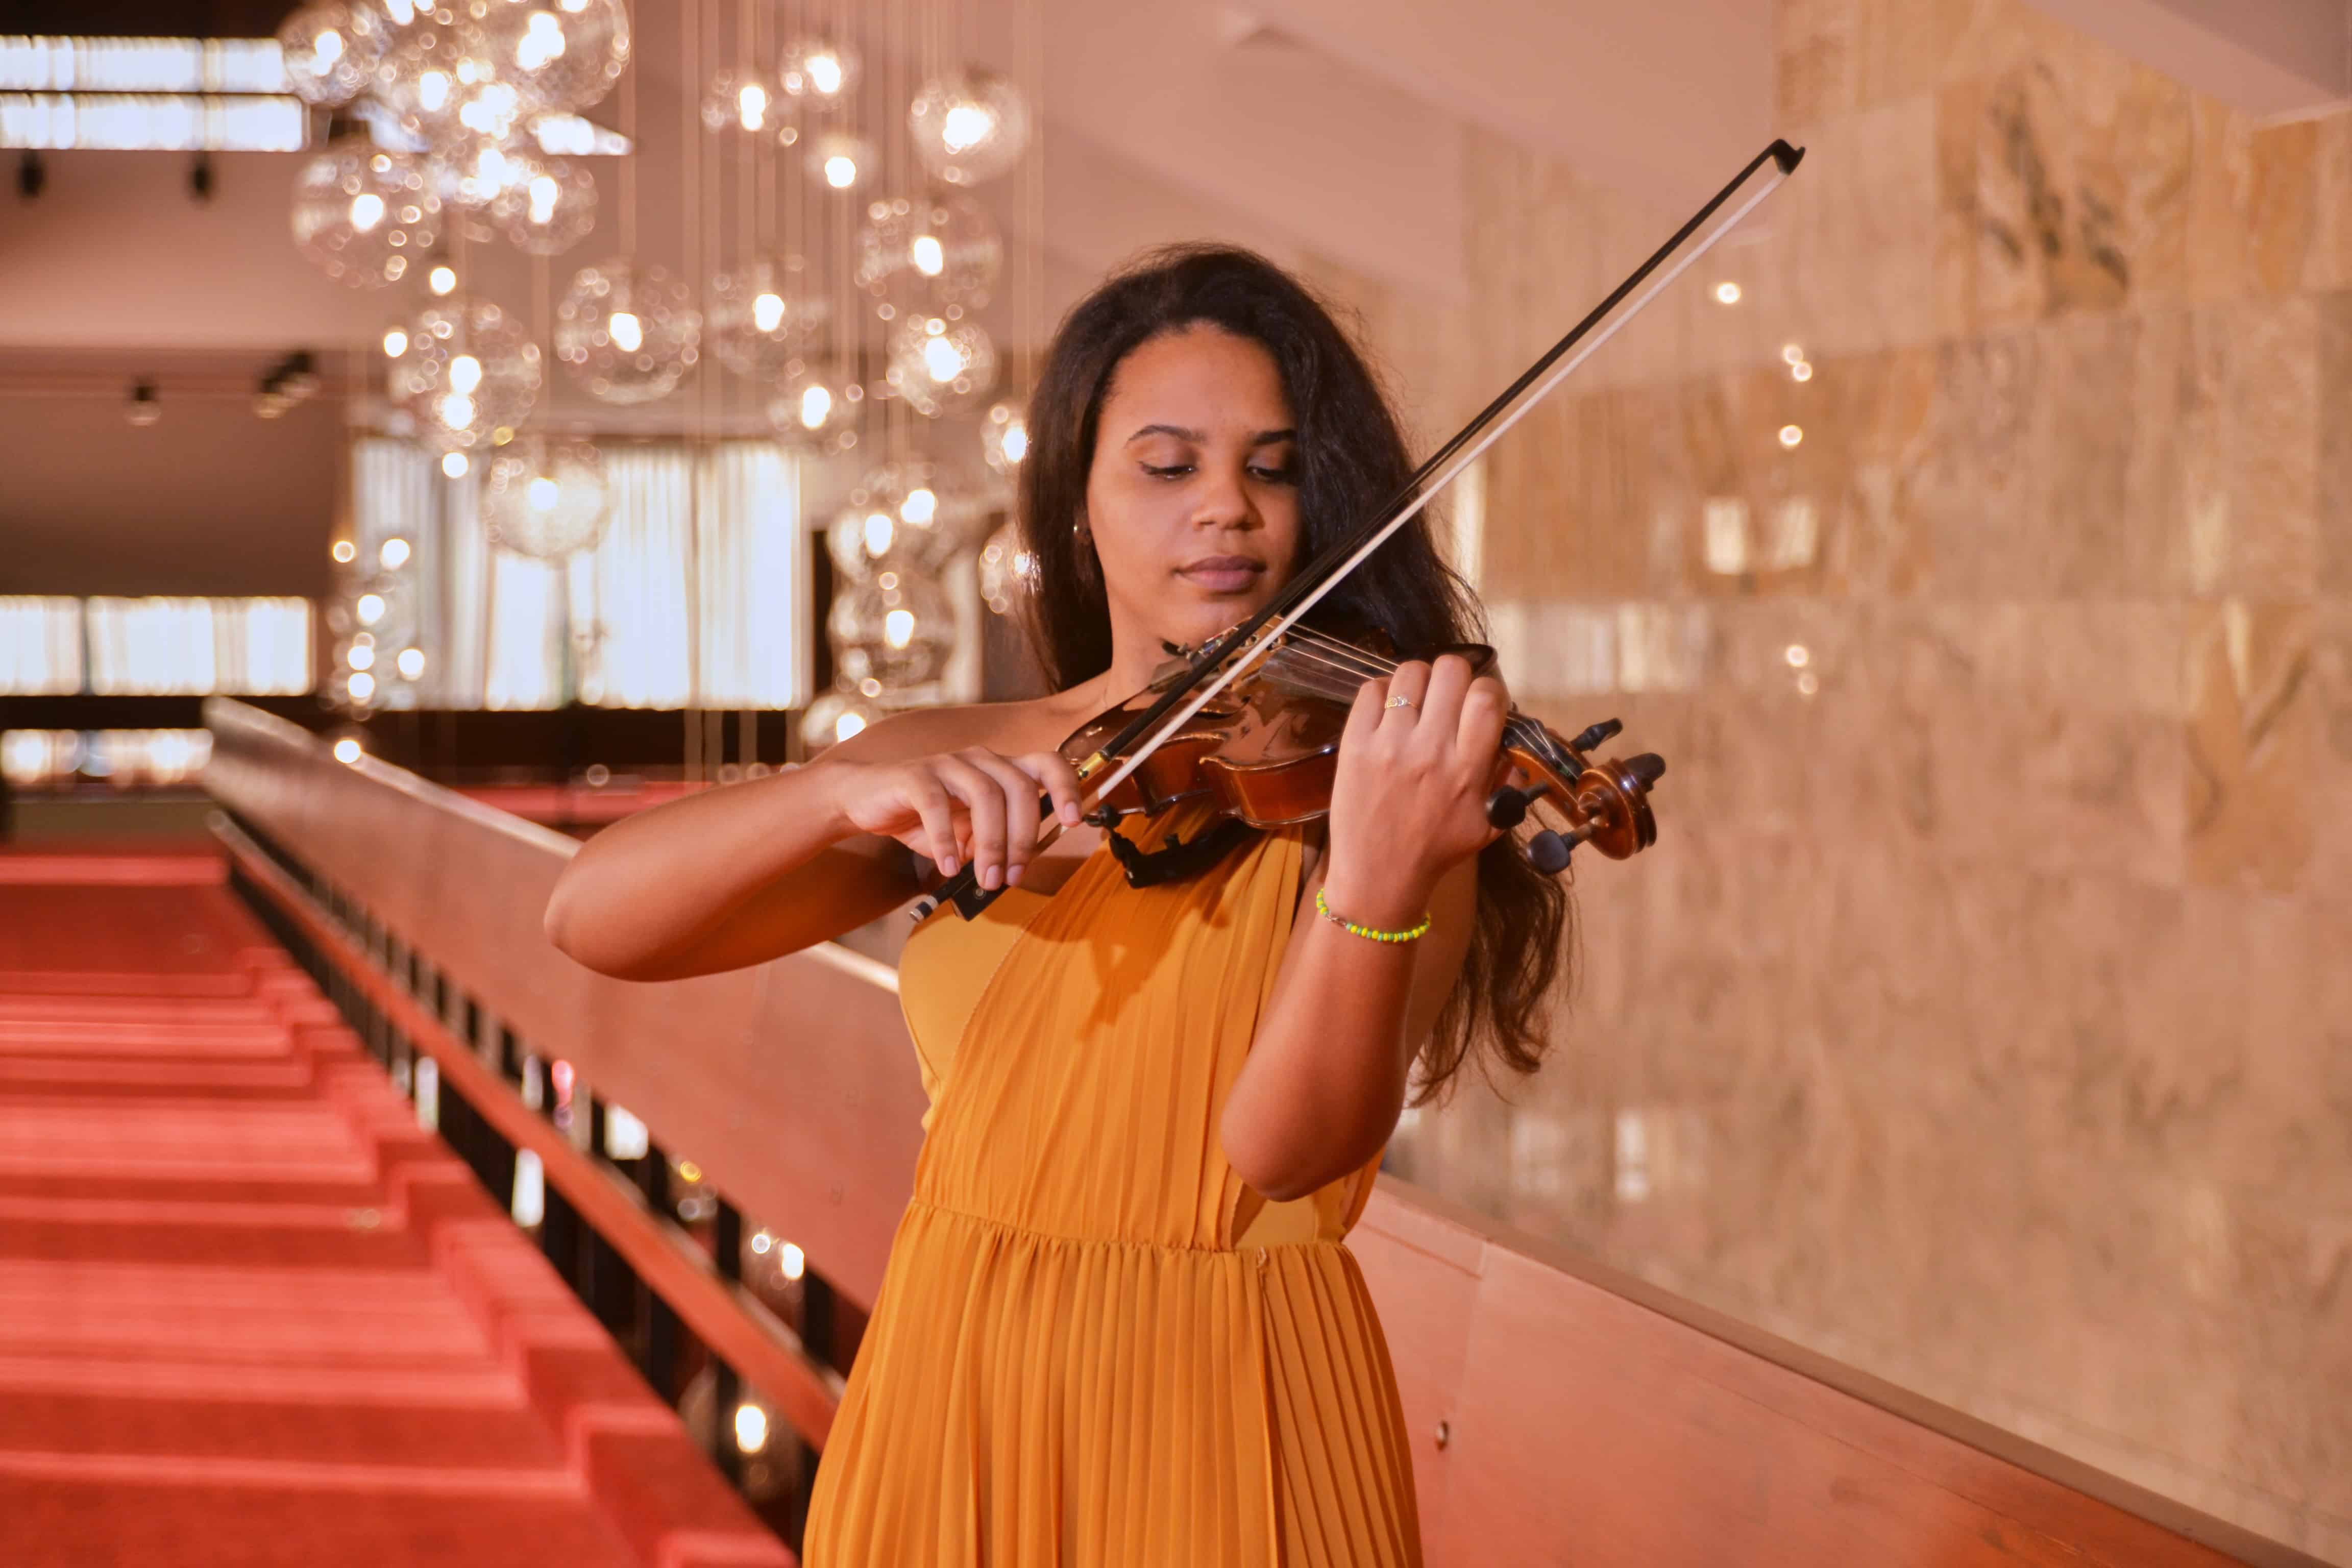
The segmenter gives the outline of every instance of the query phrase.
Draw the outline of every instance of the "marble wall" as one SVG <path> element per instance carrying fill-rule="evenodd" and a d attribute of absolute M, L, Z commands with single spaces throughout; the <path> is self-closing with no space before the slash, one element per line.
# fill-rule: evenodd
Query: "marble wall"
<path fill-rule="evenodd" d="M 2328 1561 L 2352 1562 L 2352 113 L 2258 125 L 2008 0 L 1781 0 L 1777 48 L 1782 128 L 1810 156 L 1782 194 L 1488 458 L 1481 576 L 1522 701 L 1565 731 L 1614 713 L 1633 748 L 1664 752 L 1659 847 L 1636 861 L 1580 868 L 1581 981 L 1546 1073 L 1504 1096 L 1476 1088 L 1410 1121 L 1392 1154 L 1405 1176 Z M 1678 222 L 1513 146 L 1487 141 L 1470 148 L 1472 299 L 1438 309 L 1333 274 L 1426 430 L 1450 429 Z"/>

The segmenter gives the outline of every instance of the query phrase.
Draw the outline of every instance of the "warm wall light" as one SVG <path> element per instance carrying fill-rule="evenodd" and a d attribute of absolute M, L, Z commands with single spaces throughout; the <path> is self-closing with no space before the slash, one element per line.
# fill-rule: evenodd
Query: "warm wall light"
<path fill-rule="evenodd" d="M 1794 448 L 1803 440 L 1803 432 L 1799 426 L 1791 424 L 1783 426 L 1779 432 L 1779 440 L 1785 448 Z"/>
<path fill-rule="evenodd" d="M 334 742 L 333 754 L 337 761 L 348 765 L 356 763 L 363 753 L 363 749 L 356 739 L 346 737 Z"/>
<path fill-rule="evenodd" d="M 468 470 L 468 459 L 463 452 L 453 451 L 445 455 L 440 465 L 444 475 L 453 479 L 464 478 Z"/>
<path fill-rule="evenodd" d="M 387 357 L 397 358 L 405 353 L 409 341 L 407 332 L 401 327 L 396 326 L 386 330 L 382 341 L 383 351 Z"/>
<path fill-rule="evenodd" d="M 1742 292 L 1740 286 L 1736 281 L 1725 280 L 1717 284 L 1714 290 L 1715 299 L 1720 303 L 1727 305 L 1736 304 L 1740 300 Z"/>
<path fill-rule="evenodd" d="M 1800 383 L 1808 382 L 1812 377 L 1813 368 L 1809 362 L 1801 360 L 1790 366 L 1791 378 Z"/>
<path fill-rule="evenodd" d="M 428 286 L 432 293 L 437 296 L 446 296 L 457 289 L 458 279 L 454 268 L 445 262 L 433 267 L 428 275 Z"/>
<path fill-rule="evenodd" d="M 382 564 L 385 570 L 396 570 L 408 561 L 412 552 L 410 545 L 404 539 L 396 536 L 385 539 L 380 549 L 379 554 Z"/>
<path fill-rule="evenodd" d="M 339 563 L 348 564 L 356 558 L 356 548 L 353 542 L 348 540 L 339 540 L 333 542 L 331 552 L 333 560 Z"/>

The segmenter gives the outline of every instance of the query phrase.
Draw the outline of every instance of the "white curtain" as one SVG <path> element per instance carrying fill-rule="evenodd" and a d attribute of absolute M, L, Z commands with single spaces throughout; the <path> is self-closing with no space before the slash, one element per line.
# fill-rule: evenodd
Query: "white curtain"
<path fill-rule="evenodd" d="M 98 598 L 85 602 L 89 689 L 95 694 L 298 694 L 312 689 L 310 605 L 301 598 Z"/>
<path fill-rule="evenodd" d="M 78 598 L 57 596 L 0 596 L 0 695 L 49 695 L 79 693 L 84 680 L 81 603 Z"/>
<path fill-rule="evenodd" d="M 800 708 L 810 699 L 813 658 L 810 542 L 801 525 L 797 465 L 770 442 L 730 440 L 696 450 L 682 444 L 611 445 L 603 455 L 613 505 L 600 545 L 554 566 L 490 549 L 475 511 L 478 480 L 445 480 L 431 456 L 405 444 L 368 437 L 354 451 L 354 541 L 362 576 L 376 576 L 383 541 L 398 536 L 413 547 L 409 563 L 396 571 L 415 595 L 420 644 L 427 661 L 417 700 L 457 708 L 552 708 L 570 699 L 614 707 Z"/>

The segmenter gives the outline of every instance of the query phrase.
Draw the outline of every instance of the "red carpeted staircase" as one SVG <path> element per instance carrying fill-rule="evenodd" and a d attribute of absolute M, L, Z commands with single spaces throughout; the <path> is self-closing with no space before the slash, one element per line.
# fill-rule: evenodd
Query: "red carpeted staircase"
<path fill-rule="evenodd" d="M 146 850 L 100 854 L 0 854 L 0 1563 L 7 1568 L 464 1564 L 702 1568 L 791 1563 L 528 1241 L 400 1096 L 310 983 L 230 895 L 215 854 Z"/>

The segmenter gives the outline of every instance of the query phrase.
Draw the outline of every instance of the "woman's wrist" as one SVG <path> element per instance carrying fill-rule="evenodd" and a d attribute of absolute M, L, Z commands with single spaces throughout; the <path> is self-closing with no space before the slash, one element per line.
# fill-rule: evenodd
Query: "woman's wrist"
<path fill-rule="evenodd" d="M 1347 921 L 1384 930 L 1403 930 L 1417 924 L 1428 911 L 1438 879 L 1409 865 L 1383 864 L 1370 857 L 1364 864 L 1346 861 L 1335 856 L 1321 889 L 1328 908 Z"/>

